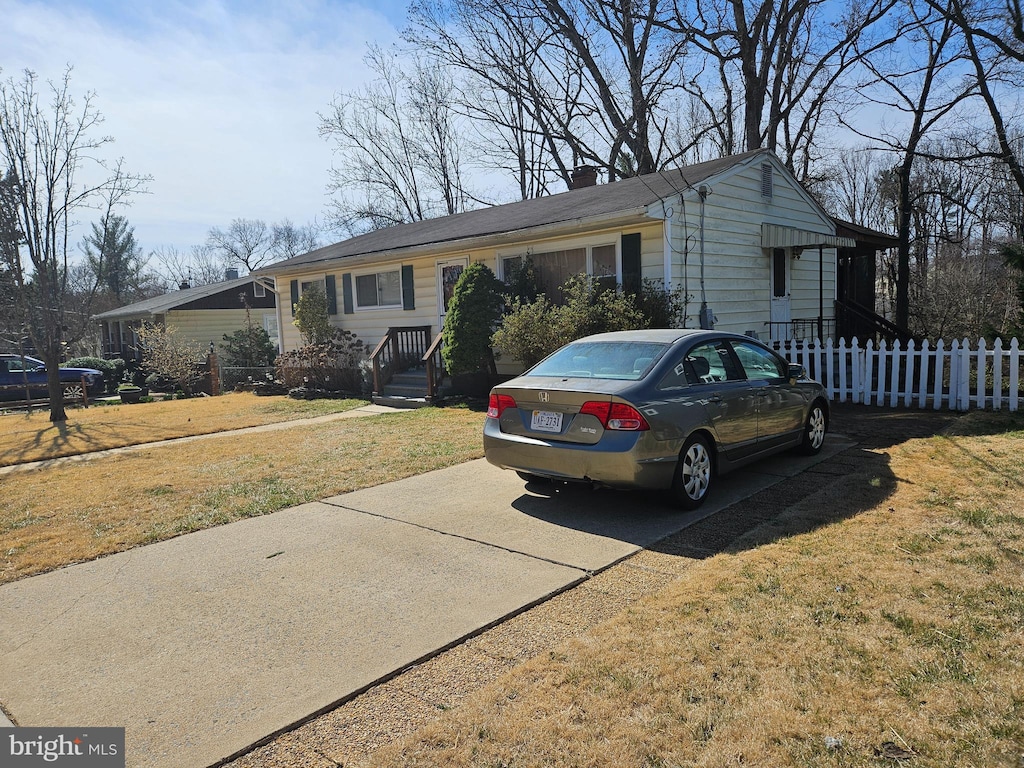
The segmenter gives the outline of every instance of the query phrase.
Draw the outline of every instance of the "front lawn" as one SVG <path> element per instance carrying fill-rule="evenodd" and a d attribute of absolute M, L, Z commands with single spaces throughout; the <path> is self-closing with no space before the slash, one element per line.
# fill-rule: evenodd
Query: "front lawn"
<path fill-rule="evenodd" d="M 232 393 L 213 398 L 201 397 L 182 400 L 124 405 L 97 404 L 87 408 L 67 407 L 68 420 L 62 424 L 51 424 L 46 407 L 29 412 L 12 412 L 0 415 L 0 467 L 15 464 L 59 457 L 147 442 L 216 432 L 328 414 L 352 409 L 366 404 L 366 400 L 296 400 L 284 397 L 259 397 L 249 393 Z"/>
<path fill-rule="evenodd" d="M 268 433 L 227 434 L 190 442 L 150 448 L 0 476 L 3 500 L 0 506 L 0 583 L 178 535 L 463 462 L 482 455 L 482 414 L 465 408 L 427 408 L 421 410 L 295 426 Z M 281 397 L 267 398 L 230 394 L 222 397 L 74 411 L 65 445 L 76 444 L 93 448 L 108 447 L 145 428 L 150 436 L 206 431 L 213 423 L 238 425 L 279 421 L 339 405 L 330 401 L 300 402 Z M 32 421 L 26 439 L 56 428 Z M 24 424 L 24 416 L 14 416 L 11 425 Z"/>

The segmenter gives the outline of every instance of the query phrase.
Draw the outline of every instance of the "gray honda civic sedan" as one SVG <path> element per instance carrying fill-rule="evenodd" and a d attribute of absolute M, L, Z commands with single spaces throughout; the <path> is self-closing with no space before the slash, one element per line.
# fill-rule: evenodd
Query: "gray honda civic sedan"
<path fill-rule="evenodd" d="M 491 389 L 483 436 L 485 455 L 490 464 L 516 471 L 526 481 L 579 481 L 612 488 L 667 489 L 681 508 L 695 509 L 705 501 L 718 477 L 753 460 L 792 448 L 811 455 L 821 450 L 829 422 L 828 398 L 821 384 L 807 378 L 803 366 L 792 364 L 757 340 L 744 336 L 713 331 L 676 329 L 617 332 L 586 337 L 564 346 L 520 376 Z"/>

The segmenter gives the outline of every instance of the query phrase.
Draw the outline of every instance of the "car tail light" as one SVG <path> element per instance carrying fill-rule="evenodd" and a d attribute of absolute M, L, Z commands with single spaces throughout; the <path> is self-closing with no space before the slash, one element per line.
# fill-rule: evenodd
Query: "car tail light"
<path fill-rule="evenodd" d="M 508 395 L 495 394 L 491 393 L 489 397 L 488 409 L 486 414 L 488 418 L 499 418 L 507 408 L 516 408 L 517 406 L 515 399 Z"/>
<path fill-rule="evenodd" d="M 615 403 L 604 401 L 588 401 L 580 408 L 580 413 L 594 416 L 600 421 L 604 429 L 619 431 L 645 431 L 650 429 L 649 424 L 639 411 L 632 406 L 625 403 Z"/>

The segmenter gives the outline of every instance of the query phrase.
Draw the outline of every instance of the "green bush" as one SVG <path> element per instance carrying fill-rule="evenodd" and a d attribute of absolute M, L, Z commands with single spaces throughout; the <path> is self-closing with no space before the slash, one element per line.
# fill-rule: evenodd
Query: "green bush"
<path fill-rule="evenodd" d="M 645 278 L 642 283 L 640 291 L 636 298 L 638 306 L 645 318 L 645 328 L 684 328 L 689 297 L 684 294 L 681 288 L 670 290 L 665 289 L 662 282 Z"/>
<path fill-rule="evenodd" d="M 223 354 L 223 365 L 229 367 L 262 367 L 272 365 L 276 355 L 276 346 L 264 328 L 256 326 L 235 330 L 232 334 L 224 334 L 221 346 Z"/>
<path fill-rule="evenodd" d="M 492 344 L 505 354 L 530 367 L 566 343 L 591 334 L 649 327 L 649 320 L 640 309 L 634 296 L 603 287 L 595 280 L 585 275 L 576 275 L 567 280 L 560 289 L 566 301 L 560 305 L 553 304 L 542 294 L 535 302 L 526 303 L 516 300 L 492 339 Z"/>
<path fill-rule="evenodd" d="M 125 361 L 121 357 L 108 360 L 96 357 L 78 357 L 66 361 L 62 366 L 77 368 L 91 368 L 102 372 L 106 392 L 110 392 L 114 390 L 123 377 L 126 365 Z"/>
<path fill-rule="evenodd" d="M 334 329 L 330 322 L 326 295 L 320 284 L 315 284 L 302 294 L 296 306 L 293 324 L 299 331 L 305 344 L 310 345 L 317 345 L 331 343 L 334 336 Z"/>
<path fill-rule="evenodd" d="M 510 260 L 506 262 L 504 279 L 505 291 L 509 306 L 518 302 L 522 304 L 535 302 L 539 296 L 536 271 L 530 257 L 526 256 L 519 260 Z"/>
<path fill-rule="evenodd" d="M 486 265 L 479 263 L 472 263 L 464 270 L 456 283 L 446 316 L 442 336 L 442 354 L 448 374 L 455 375 L 474 372 L 482 368 L 491 357 L 491 335 L 501 318 L 505 305 L 504 286 Z"/>

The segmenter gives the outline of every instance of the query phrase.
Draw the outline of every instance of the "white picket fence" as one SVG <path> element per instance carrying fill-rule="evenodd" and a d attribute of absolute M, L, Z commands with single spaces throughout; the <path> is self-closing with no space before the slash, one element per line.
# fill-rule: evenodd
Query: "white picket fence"
<path fill-rule="evenodd" d="M 968 339 L 953 342 L 949 347 L 941 340 L 932 347 L 926 340 L 917 346 L 912 340 L 904 346 L 897 341 L 888 346 L 884 340 L 876 345 L 871 339 L 862 347 L 855 338 L 849 343 L 842 339 L 836 345 L 830 337 L 823 345 L 820 340 L 775 342 L 774 346 L 791 361 L 804 365 L 810 376 L 824 384 L 832 400 L 890 407 L 945 408 L 962 412 L 974 408 L 1017 411 L 1021 397 L 1020 384 L 1024 358 L 1017 338 L 1013 338 L 1006 346 L 1000 338 L 990 345 L 982 338 L 973 347 Z"/>

